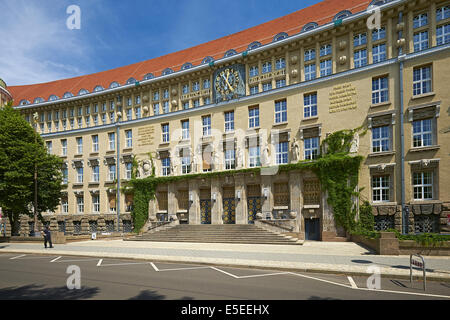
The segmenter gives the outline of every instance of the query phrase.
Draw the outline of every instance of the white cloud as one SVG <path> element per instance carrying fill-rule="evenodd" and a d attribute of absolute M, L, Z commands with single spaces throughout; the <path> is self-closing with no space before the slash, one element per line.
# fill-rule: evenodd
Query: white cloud
<path fill-rule="evenodd" d="M 89 47 L 83 41 L 79 30 L 73 31 L 66 28 L 66 23 L 67 16 L 64 6 L 46 3 L 45 1 L 34 2 L 19 0 L 5 0 L 2 5 L 2 12 L 0 12 L 0 21 L 2 21 L 2 29 L 0 39 L 0 77 L 4 79 L 8 85 L 16 85 L 46 82 L 80 75 L 85 73 L 78 67 L 80 59 L 85 59 L 89 54 Z"/>

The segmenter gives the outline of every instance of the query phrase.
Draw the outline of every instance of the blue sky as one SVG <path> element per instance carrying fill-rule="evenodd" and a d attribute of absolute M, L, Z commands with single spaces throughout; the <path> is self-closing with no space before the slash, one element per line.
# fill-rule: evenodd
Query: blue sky
<path fill-rule="evenodd" d="M 0 37 L 0 78 L 4 79 L 9 86 L 46 82 L 107 70 L 160 56 L 219 38 L 274 19 L 314 4 L 320 0 L 276 0 L 229 0 L 225 1 L 197 0 L 132 0 L 128 1 L 110 0 L 39 0 L 0 0 L 2 33 Z M 81 10 L 81 30 L 70 30 L 65 26 L 69 15 L 65 11 L 69 5 L 78 5 Z"/>

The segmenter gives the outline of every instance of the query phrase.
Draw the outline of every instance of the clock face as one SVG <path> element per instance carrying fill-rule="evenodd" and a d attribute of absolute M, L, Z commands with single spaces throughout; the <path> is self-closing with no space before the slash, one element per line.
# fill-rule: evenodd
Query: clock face
<path fill-rule="evenodd" d="M 237 68 L 227 67 L 217 72 L 215 79 L 215 89 L 217 100 L 223 101 L 232 99 L 238 97 L 242 95 L 243 81 Z"/>

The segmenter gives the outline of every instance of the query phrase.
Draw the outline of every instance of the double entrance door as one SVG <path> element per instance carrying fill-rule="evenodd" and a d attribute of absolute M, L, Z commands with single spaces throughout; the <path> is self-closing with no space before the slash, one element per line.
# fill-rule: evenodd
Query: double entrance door
<path fill-rule="evenodd" d="M 235 224 L 236 222 L 236 209 L 235 188 L 233 187 L 223 187 L 223 223 L 226 224 Z"/>
<path fill-rule="evenodd" d="M 201 224 L 211 224 L 211 193 L 210 189 L 201 189 L 200 192 L 200 208 L 201 220 Z"/>
<path fill-rule="evenodd" d="M 248 185 L 247 188 L 247 200 L 248 220 L 248 224 L 253 224 L 256 219 L 256 214 L 259 212 L 263 213 L 262 212 L 261 186 L 259 185 Z"/>
<path fill-rule="evenodd" d="M 316 218 L 312 219 L 305 219 L 305 239 L 307 240 L 311 240 L 320 241 L 320 220 L 319 218 Z"/>

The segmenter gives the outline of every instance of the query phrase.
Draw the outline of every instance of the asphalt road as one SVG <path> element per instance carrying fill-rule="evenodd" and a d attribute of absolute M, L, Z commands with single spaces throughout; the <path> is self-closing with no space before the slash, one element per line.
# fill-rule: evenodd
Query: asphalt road
<path fill-rule="evenodd" d="M 381 290 L 367 290 L 367 277 L 282 272 L 278 271 L 217 267 L 129 260 L 105 259 L 88 257 L 23 255 L 22 254 L 0 254 L 0 299 L 25 300 L 43 299 L 58 300 L 70 300 L 75 299 L 86 300 L 123 300 L 134 299 L 157 300 L 321 300 L 380 300 L 450 300 L 450 282 L 427 281 L 427 290 L 423 291 L 423 282 L 416 280 L 412 284 L 407 280 L 396 280 L 381 277 Z M 68 266 L 79 266 L 81 289 L 68 290 L 67 281 L 72 274 L 67 274 Z"/>

